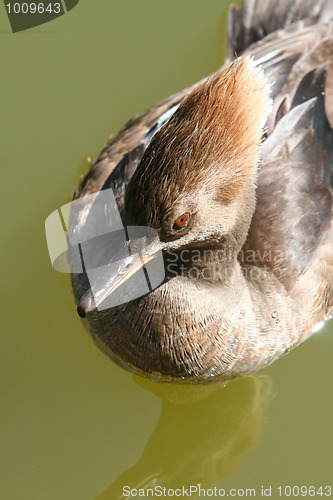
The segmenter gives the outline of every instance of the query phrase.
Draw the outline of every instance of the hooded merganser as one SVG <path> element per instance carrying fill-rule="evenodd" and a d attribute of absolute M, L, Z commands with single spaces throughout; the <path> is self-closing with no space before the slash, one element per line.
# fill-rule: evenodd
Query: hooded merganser
<path fill-rule="evenodd" d="M 333 230 L 332 226 L 333 106 L 333 0 L 244 0 L 242 9 L 232 8 L 229 14 L 227 60 L 221 69 L 192 87 L 172 96 L 128 123 L 117 136 L 109 141 L 84 179 L 75 198 L 83 202 L 85 217 L 76 218 L 76 229 L 85 226 L 89 209 L 82 197 L 111 188 L 124 223 L 129 226 L 149 226 L 157 232 L 159 238 L 145 248 L 139 264 L 133 258 L 125 270 L 108 270 L 90 285 L 86 274 L 72 273 L 72 284 L 79 312 L 99 346 L 114 360 L 129 369 L 152 379 L 194 381 L 215 380 L 217 376 L 232 378 L 257 371 L 287 352 L 306 338 L 331 316 L 333 308 Z M 163 254 L 166 272 L 164 282 L 143 296 L 101 311 L 98 307 L 119 285 L 120 273 L 122 283 L 159 252 Z"/>

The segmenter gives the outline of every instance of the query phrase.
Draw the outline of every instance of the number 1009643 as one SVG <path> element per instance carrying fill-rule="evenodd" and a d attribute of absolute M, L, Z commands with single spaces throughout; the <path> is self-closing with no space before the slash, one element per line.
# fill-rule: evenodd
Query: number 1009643
<path fill-rule="evenodd" d="M 30 3 L 25 2 L 21 3 L 16 2 L 14 3 L 10 3 L 6 4 L 8 14 L 43 14 L 47 13 L 52 14 L 59 14 L 61 11 L 61 4 L 58 2 L 49 2 L 48 4 L 40 3 Z"/>

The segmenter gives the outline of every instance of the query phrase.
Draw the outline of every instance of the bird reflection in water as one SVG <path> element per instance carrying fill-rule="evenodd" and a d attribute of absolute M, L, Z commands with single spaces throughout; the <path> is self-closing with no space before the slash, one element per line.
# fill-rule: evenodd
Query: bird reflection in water
<path fill-rule="evenodd" d="M 206 489 L 214 487 L 221 480 L 236 473 L 240 457 L 252 449 L 260 438 L 265 420 L 264 414 L 272 393 L 270 377 L 259 375 L 236 380 L 225 384 L 198 386 L 158 384 L 134 376 L 135 382 L 161 399 L 162 405 L 161 416 L 153 433 L 150 437 L 138 462 L 119 476 L 96 500 L 119 500 L 132 497 L 123 495 L 123 487 L 127 485 L 132 489 L 145 489 L 157 486 L 173 489 L 199 484 Z"/>

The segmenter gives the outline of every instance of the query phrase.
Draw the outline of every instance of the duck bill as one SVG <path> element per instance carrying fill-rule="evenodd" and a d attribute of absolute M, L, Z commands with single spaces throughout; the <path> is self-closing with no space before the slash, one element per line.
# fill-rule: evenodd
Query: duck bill
<path fill-rule="evenodd" d="M 122 285 L 140 270 L 149 262 L 154 259 L 157 255 L 156 253 L 142 255 L 141 252 L 137 252 L 116 263 L 109 263 L 103 274 L 98 278 L 87 292 L 83 296 L 78 303 L 77 310 L 80 317 L 84 317 L 89 313 L 100 307 L 104 301 Z"/>

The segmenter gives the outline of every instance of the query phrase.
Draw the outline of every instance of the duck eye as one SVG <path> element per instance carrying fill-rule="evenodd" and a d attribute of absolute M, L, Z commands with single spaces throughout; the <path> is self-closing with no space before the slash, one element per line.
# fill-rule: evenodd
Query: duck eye
<path fill-rule="evenodd" d="M 191 214 L 188 212 L 186 212 L 176 219 L 173 225 L 173 230 L 177 230 L 182 228 L 186 226 L 188 223 L 190 219 Z"/>

